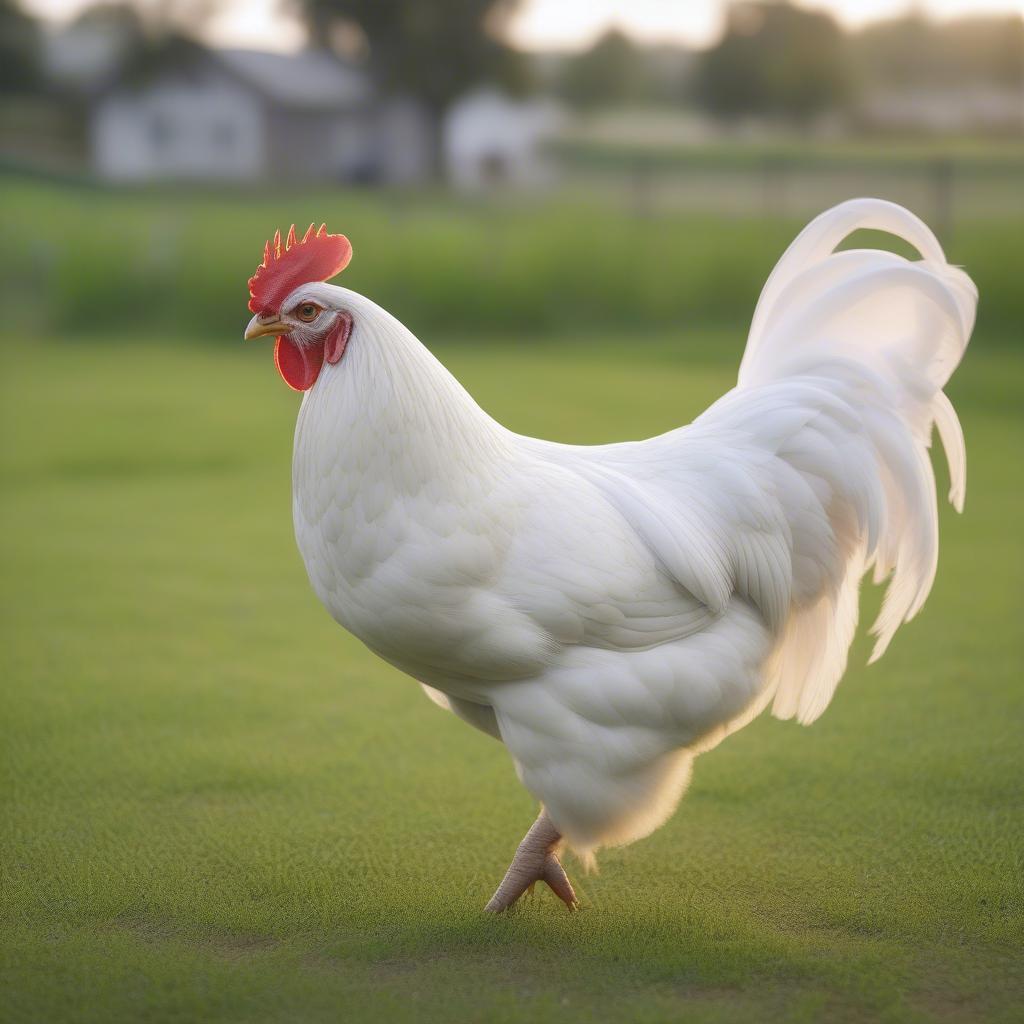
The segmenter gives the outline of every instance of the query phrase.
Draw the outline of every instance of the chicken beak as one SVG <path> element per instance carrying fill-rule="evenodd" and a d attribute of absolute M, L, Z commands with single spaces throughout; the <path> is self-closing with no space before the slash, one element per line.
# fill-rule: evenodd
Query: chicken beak
<path fill-rule="evenodd" d="M 250 340 L 270 335 L 278 336 L 288 333 L 289 327 L 282 322 L 277 314 L 258 314 L 253 317 L 245 331 L 244 336 L 245 340 Z"/>

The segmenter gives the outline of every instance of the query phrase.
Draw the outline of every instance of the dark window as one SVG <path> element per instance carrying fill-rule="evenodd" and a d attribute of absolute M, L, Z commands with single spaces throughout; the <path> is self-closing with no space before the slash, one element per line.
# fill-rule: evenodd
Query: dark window
<path fill-rule="evenodd" d="M 505 157 L 501 153 L 491 152 L 483 155 L 480 162 L 481 177 L 484 182 L 491 185 L 502 184 L 508 177 L 508 169 Z"/>

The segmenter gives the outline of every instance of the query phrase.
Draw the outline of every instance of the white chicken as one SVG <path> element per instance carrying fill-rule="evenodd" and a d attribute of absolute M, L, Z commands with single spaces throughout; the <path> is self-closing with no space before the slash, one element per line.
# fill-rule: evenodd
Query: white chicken
<path fill-rule="evenodd" d="M 519 436 L 491 419 L 408 329 L 364 296 L 323 282 L 346 266 L 352 249 L 344 237 L 310 229 L 303 240 L 274 238 L 250 284 L 252 319 L 245 336 L 277 335 L 276 365 L 291 386 L 304 392 L 294 443 L 293 502 L 296 539 L 313 588 L 333 618 L 384 659 L 419 681 L 433 701 L 506 744 L 522 782 L 543 807 L 486 909 L 501 911 L 541 879 L 571 908 L 577 899 L 557 857 L 565 842 L 587 859 L 601 846 L 634 842 L 666 822 L 685 790 L 694 760 L 771 705 L 774 716 L 810 724 L 825 710 L 843 673 L 857 622 L 859 580 L 872 569 L 876 581 L 892 576 L 874 632 L 878 659 L 899 627 L 922 607 L 935 576 L 938 550 L 935 480 L 927 451 L 934 424 L 948 456 L 953 506 L 963 508 L 966 452 L 958 418 L 942 390 L 964 353 L 973 325 L 978 293 L 964 272 L 948 265 L 937 239 L 916 216 L 889 202 L 859 198 L 815 218 L 780 259 L 758 302 L 736 386 L 690 425 L 647 440 L 586 448 Z M 835 250 L 851 232 L 864 228 L 885 230 L 913 244 L 920 261 L 877 250 Z"/>

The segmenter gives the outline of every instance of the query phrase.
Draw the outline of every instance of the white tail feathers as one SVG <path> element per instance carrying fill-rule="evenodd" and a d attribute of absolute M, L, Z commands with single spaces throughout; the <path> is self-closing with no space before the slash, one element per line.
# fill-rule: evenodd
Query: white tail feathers
<path fill-rule="evenodd" d="M 828 581 L 795 603 L 768 671 L 775 687 L 774 715 L 810 723 L 825 709 L 842 674 L 856 625 L 859 580 L 872 567 L 876 583 L 892 575 L 880 615 L 871 630 L 877 639 L 871 661 L 882 655 L 897 629 L 921 608 L 934 580 L 939 552 L 935 479 L 927 451 L 934 426 L 946 452 L 951 482 L 949 498 L 958 511 L 963 507 L 966 482 L 965 446 L 957 415 L 942 390 L 961 359 L 973 327 L 978 292 L 966 274 L 948 264 L 936 237 L 915 215 L 889 202 L 859 198 L 827 211 L 806 227 L 779 261 L 759 298 L 739 376 L 740 389 L 793 379 L 805 385 L 800 397 L 810 416 L 805 431 L 777 453 L 809 483 L 822 500 L 832 534 L 824 560 L 839 563 L 815 567 L 810 576 Z M 922 258 L 916 262 L 879 250 L 834 251 L 851 233 L 861 229 L 883 230 L 913 244 Z M 810 381 L 823 392 L 820 406 L 806 398 Z M 794 594 L 800 594 L 800 578 L 794 578 Z"/>

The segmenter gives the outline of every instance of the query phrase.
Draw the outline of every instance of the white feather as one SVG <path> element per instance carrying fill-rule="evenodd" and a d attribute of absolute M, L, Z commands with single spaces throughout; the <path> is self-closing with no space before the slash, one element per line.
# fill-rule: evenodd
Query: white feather
<path fill-rule="evenodd" d="M 758 302 L 737 386 L 689 426 L 645 441 L 590 447 L 560 445 L 515 435 L 493 421 L 400 323 L 359 294 L 318 284 L 324 302 L 351 312 L 355 326 L 343 361 L 326 367 L 302 404 L 294 447 L 294 512 L 297 539 L 314 588 L 334 618 L 379 654 L 421 682 L 435 701 L 507 744 L 522 779 L 570 841 L 582 851 L 639 838 L 666 820 L 685 788 L 693 759 L 771 704 L 775 715 L 811 723 L 827 706 L 843 673 L 857 621 L 859 581 L 868 570 L 892 578 L 875 630 L 875 658 L 926 599 L 936 571 L 938 547 L 935 483 L 926 450 L 935 424 L 949 457 L 952 503 L 963 507 L 966 451 L 956 414 L 941 390 L 961 358 L 973 324 L 976 293 L 966 274 L 947 265 L 937 240 L 915 216 L 892 204 L 864 199 L 844 204 L 812 221 L 781 258 Z M 834 251 L 860 227 L 887 230 L 914 244 L 923 258 L 916 262 L 874 250 Z"/>

